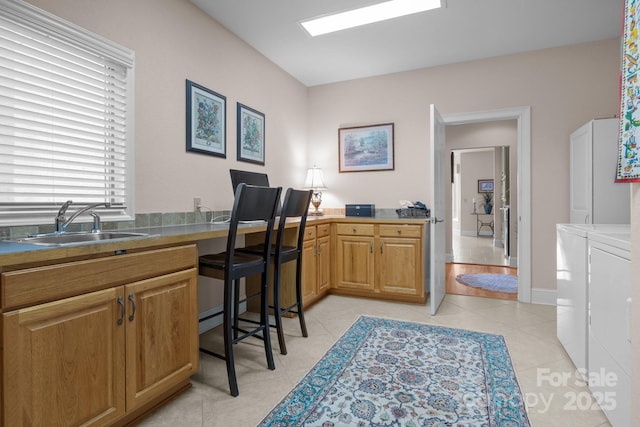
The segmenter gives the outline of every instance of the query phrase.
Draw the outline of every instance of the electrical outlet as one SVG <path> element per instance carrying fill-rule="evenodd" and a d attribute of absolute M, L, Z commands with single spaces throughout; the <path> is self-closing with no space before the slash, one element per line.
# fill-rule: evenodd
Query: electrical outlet
<path fill-rule="evenodd" d="M 201 207 L 201 198 L 199 197 L 194 197 L 193 201 L 194 203 L 194 211 L 200 211 Z"/>

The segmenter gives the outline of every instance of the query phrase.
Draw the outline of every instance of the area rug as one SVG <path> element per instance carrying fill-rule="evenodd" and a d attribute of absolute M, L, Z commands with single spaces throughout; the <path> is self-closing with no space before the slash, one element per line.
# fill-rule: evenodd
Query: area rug
<path fill-rule="evenodd" d="M 522 427 L 530 426 L 522 397 L 503 336 L 422 324 L 361 316 L 351 327 L 296 386 L 259 425 L 262 426 L 404 426 L 408 427 L 437 426 L 471 426 Z"/>
<path fill-rule="evenodd" d="M 473 287 L 493 291 L 508 293 L 517 293 L 518 290 L 517 285 L 517 276 L 513 276 L 504 274 L 461 274 L 456 276 L 456 281 L 462 284 Z"/>

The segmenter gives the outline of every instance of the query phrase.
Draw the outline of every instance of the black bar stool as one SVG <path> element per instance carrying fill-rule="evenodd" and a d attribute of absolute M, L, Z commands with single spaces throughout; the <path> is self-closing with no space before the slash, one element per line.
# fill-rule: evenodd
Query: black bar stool
<path fill-rule="evenodd" d="M 240 184 L 237 189 L 230 222 L 226 251 L 222 253 L 199 256 L 199 274 L 205 276 L 224 280 L 224 299 L 222 312 L 213 314 L 200 319 L 200 323 L 222 313 L 224 334 L 224 356 L 203 348 L 199 350 L 210 355 L 224 359 L 226 363 L 230 391 L 232 396 L 238 396 L 239 392 L 236 377 L 233 350 L 233 345 L 250 336 L 254 336 L 263 340 L 268 369 L 275 369 L 271 346 L 268 307 L 268 286 L 271 250 L 264 250 L 260 253 L 241 252 L 235 249 L 238 226 L 241 221 L 257 221 L 262 220 L 266 222 L 266 229 L 264 247 L 270 249 L 274 227 L 276 210 L 280 198 L 281 188 L 262 187 Z M 239 293 L 240 279 L 255 274 L 261 274 L 260 295 L 260 320 L 255 328 L 248 331 L 242 330 L 243 334 L 238 337 L 238 331 L 232 322 L 238 315 L 231 311 L 238 306 L 237 301 Z"/>
<path fill-rule="evenodd" d="M 272 308 L 274 313 L 275 325 L 269 326 L 276 327 L 281 355 L 287 354 L 282 322 L 282 315 L 289 313 L 294 313 L 298 316 L 303 337 L 308 336 L 304 315 L 302 299 L 302 252 L 304 237 L 304 233 L 310 201 L 313 193 L 311 190 L 305 191 L 289 188 L 286 192 L 277 230 L 275 244 L 271 246 L 271 255 L 274 265 L 273 304 Z M 286 307 L 281 307 L 280 285 L 282 264 L 296 260 L 296 302 Z M 298 217 L 300 221 L 297 231 L 296 246 L 284 245 L 286 221 Z M 264 252 L 264 245 L 255 245 L 245 248 L 238 248 L 239 251 L 252 254 L 260 254 Z"/>

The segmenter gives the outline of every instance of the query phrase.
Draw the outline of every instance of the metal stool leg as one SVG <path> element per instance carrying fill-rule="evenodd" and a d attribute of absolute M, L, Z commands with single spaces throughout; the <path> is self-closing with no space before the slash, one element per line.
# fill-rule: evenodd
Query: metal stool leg
<path fill-rule="evenodd" d="M 286 345 L 283 331 L 282 320 L 282 311 L 280 303 L 280 270 L 281 264 L 274 261 L 274 272 L 273 301 L 275 324 L 277 332 L 279 345 L 281 354 L 286 355 L 287 353 Z"/>

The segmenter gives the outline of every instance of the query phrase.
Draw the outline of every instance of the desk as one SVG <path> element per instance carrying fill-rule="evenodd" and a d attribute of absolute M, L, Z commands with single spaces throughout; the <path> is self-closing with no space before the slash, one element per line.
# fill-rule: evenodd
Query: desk
<path fill-rule="evenodd" d="M 471 214 L 476 216 L 476 236 L 480 236 L 480 232 L 483 227 L 488 227 L 491 231 L 491 236 L 495 235 L 494 234 L 494 223 L 493 214 L 488 214 L 477 212 L 472 212 Z M 484 216 L 485 217 L 489 217 L 488 221 Z"/>

